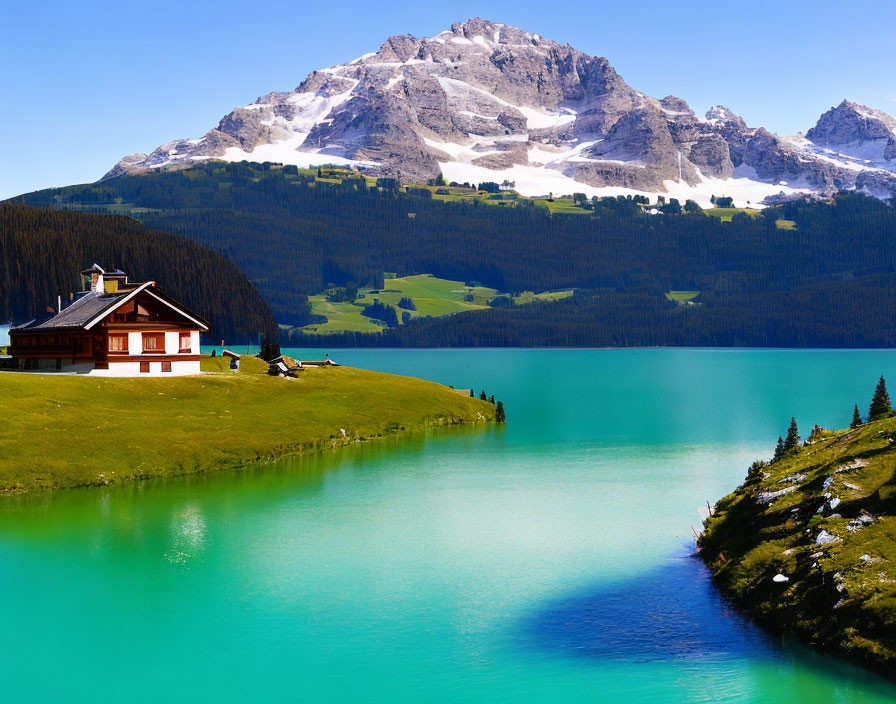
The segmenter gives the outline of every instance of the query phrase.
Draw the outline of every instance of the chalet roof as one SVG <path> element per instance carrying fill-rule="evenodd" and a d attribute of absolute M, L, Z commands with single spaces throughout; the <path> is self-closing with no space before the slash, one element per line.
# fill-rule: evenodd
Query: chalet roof
<path fill-rule="evenodd" d="M 127 291 L 113 293 L 97 292 L 91 291 L 84 294 L 59 313 L 49 318 L 35 319 L 11 329 L 20 330 L 26 329 L 39 330 L 74 329 L 82 328 L 95 318 L 105 312 L 113 309 L 133 292 Z"/>
<path fill-rule="evenodd" d="M 59 313 L 48 318 L 35 319 L 11 329 L 11 331 L 30 330 L 50 331 L 58 330 L 89 329 L 97 322 L 109 314 L 120 305 L 143 291 L 195 322 L 204 330 L 209 330 L 208 322 L 196 315 L 167 295 L 155 288 L 155 283 L 150 281 L 138 285 L 134 288 L 115 292 L 90 291 L 83 294 Z"/>

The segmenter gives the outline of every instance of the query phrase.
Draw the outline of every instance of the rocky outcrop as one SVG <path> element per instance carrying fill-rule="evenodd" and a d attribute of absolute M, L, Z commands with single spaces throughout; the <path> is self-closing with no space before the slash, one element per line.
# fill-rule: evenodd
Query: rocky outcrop
<path fill-rule="evenodd" d="M 474 17 L 434 37 L 392 36 L 375 52 L 347 63 L 311 72 L 294 91 L 269 93 L 223 117 L 215 129 L 198 139 L 169 142 L 148 155 L 136 154 L 121 160 L 106 177 L 156 168 L 179 168 L 207 158 L 264 160 L 305 165 L 335 161 L 410 181 L 426 180 L 444 171 L 467 175 L 459 180 L 483 180 L 482 168 L 503 172 L 513 180 L 515 167 L 538 167 L 556 179 L 556 171 L 592 187 L 617 186 L 658 194 L 670 187 L 698 189 L 705 179 L 728 179 L 738 175 L 767 183 L 770 195 L 782 181 L 794 187 L 827 194 L 839 188 L 855 188 L 860 173 L 870 192 L 889 194 L 890 174 L 896 172 L 896 120 L 883 112 L 845 101 L 825 114 L 805 137 L 781 137 L 753 127 L 725 106 L 715 106 L 701 119 L 682 98 L 670 95 L 658 101 L 630 87 L 607 60 L 513 27 Z"/>
<path fill-rule="evenodd" d="M 844 100 L 841 104 L 829 110 L 822 115 L 815 126 L 806 133 L 807 139 L 819 145 L 827 147 L 845 145 L 860 144 L 881 140 L 885 143 L 892 142 L 896 131 L 896 118 L 878 110 Z"/>

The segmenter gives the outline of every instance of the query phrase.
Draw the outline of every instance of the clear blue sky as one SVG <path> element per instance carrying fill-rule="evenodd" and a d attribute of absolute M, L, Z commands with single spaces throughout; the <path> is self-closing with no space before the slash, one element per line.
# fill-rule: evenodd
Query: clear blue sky
<path fill-rule="evenodd" d="M 721 3 L 716 0 L 676 3 L 647 0 L 640 2 L 445 2 L 345 0 L 338 2 L 235 2 L 229 1 L 47 2 L 13 4 L 4 9 L 0 62 L 0 92 L 4 97 L 0 121 L 0 199 L 39 188 L 94 181 L 126 154 L 150 150 L 170 139 L 201 136 L 230 110 L 272 90 L 291 90 L 311 71 L 373 51 L 392 33 L 431 36 L 472 15 L 511 24 L 609 59 L 631 86 L 659 98 L 672 93 L 687 100 L 699 113 L 720 102 L 746 118 L 749 123 L 787 134 L 810 128 L 821 113 L 846 97 L 896 114 L 896 58 L 893 53 L 896 4 L 893 0 L 786 0 Z"/>

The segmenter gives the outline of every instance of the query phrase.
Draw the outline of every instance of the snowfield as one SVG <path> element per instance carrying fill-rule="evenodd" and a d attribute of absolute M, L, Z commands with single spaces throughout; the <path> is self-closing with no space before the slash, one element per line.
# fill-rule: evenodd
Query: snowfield
<path fill-rule="evenodd" d="M 668 198 L 677 198 L 682 204 L 690 198 L 704 208 L 712 207 L 711 196 L 731 196 L 736 207 L 764 208 L 760 201 L 771 195 L 798 193 L 800 189 L 752 180 L 746 175 L 739 175 L 735 171 L 735 177 L 727 180 L 706 178 L 694 188 L 683 182 L 664 181 L 667 191 L 663 193 L 642 191 L 621 187 L 592 187 L 575 180 L 550 167 L 530 165 L 516 165 L 506 169 L 496 170 L 458 161 L 440 162 L 444 178 L 448 181 L 476 183 L 487 181 L 502 183 L 506 180 L 515 183 L 515 189 L 522 195 L 530 197 L 553 195 L 566 195 L 578 192 L 590 197 L 609 197 L 643 195 L 654 201 L 660 195 Z"/>

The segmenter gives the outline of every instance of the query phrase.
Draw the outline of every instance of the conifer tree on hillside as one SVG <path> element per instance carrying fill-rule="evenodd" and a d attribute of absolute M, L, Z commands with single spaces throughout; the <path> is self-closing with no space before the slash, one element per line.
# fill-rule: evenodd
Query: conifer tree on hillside
<path fill-rule="evenodd" d="M 486 401 L 487 399 L 486 391 L 482 390 L 479 399 L 480 397 L 480 400 Z"/>
<path fill-rule="evenodd" d="M 861 416 L 859 412 L 857 404 L 854 407 L 854 412 L 851 424 L 850 423 L 850 428 L 853 429 L 857 428 L 863 424 Z"/>
<path fill-rule="evenodd" d="M 870 405 L 868 417 L 868 421 L 876 420 L 887 416 L 893 412 L 884 377 L 881 376 L 877 385 Z"/>
<path fill-rule="evenodd" d="M 799 434 L 798 427 L 794 417 L 792 417 L 784 443 L 784 452 L 788 451 L 798 446 L 800 442 L 801 438 Z"/>
<path fill-rule="evenodd" d="M 496 406 L 495 419 L 496 423 L 505 423 L 506 419 L 504 406 L 502 401 L 498 401 Z"/>
<path fill-rule="evenodd" d="M 782 437 L 779 436 L 775 450 L 774 455 L 774 462 L 782 458 L 785 452 L 784 444 Z"/>

